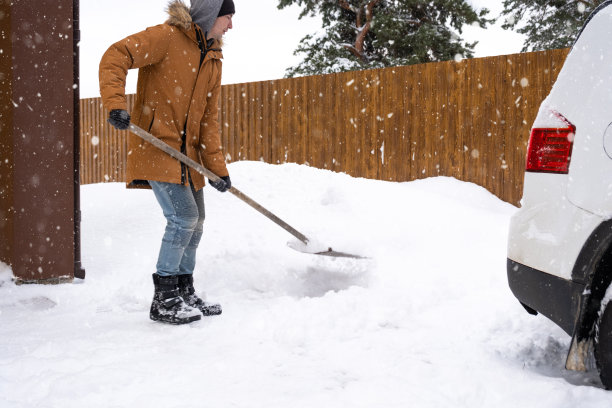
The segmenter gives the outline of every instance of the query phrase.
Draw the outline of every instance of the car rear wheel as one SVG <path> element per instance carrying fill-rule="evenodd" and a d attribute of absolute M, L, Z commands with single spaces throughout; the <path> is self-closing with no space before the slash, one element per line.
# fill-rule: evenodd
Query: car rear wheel
<path fill-rule="evenodd" d="M 605 308 L 598 321 L 598 329 L 594 341 L 594 350 L 595 358 L 601 381 L 606 388 L 607 389 L 612 389 L 612 302 L 609 302 Z"/>

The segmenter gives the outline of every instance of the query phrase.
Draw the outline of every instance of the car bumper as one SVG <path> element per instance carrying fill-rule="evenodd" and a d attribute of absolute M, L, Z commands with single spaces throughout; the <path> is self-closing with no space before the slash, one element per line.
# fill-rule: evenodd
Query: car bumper
<path fill-rule="evenodd" d="M 601 222 L 602 218 L 575 206 L 564 198 L 565 189 L 564 176 L 552 176 L 547 174 L 527 173 L 525 176 L 524 201 L 522 206 L 512 217 L 509 228 L 507 257 L 519 263 L 567 280 L 575 279 L 572 275 L 578 257 L 586 241 Z"/>
<path fill-rule="evenodd" d="M 523 304 L 547 317 L 563 329 L 569 335 L 573 334 L 579 315 L 585 287 L 584 285 L 543 272 L 509 259 L 507 259 L 507 273 L 509 286 L 515 297 Z"/>

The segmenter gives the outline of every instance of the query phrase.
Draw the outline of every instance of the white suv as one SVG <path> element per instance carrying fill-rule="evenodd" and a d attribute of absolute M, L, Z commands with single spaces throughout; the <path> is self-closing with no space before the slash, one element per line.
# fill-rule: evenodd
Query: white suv
<path fill-rule="evenodd" d="M 600 5 L 591 15 L 577 38 L 549 95 L 543 102 L 532 129 L 528 148 L 522 207 L 512 218 L 509 233 L 507 269 L 509 286 L 516 297 L 531 314 L 542 313 L 573 337 L 566 364 L 567 369 L 586 370 L 586 362 L 593 343 L 595 359 L 602 382 L 606 388 L 612 388 L 612 303 L 606 303 L 612 294 L 605 296 L 612 279 L 612 0 Z"/>

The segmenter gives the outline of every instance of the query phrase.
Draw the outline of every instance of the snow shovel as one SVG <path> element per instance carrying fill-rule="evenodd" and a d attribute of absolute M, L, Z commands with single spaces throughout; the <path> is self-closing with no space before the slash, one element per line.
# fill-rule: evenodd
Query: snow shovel
<path fill-rule="evenodd" d="M 322 255 L 336 257 L 363 259 L 364 257 L 347 253 L 335 251 L 330 247 L 326 251 L 309 250 L 307 247 L 310 241 L 306 236 L 295 229 L 271 212 L 243 193 L 233 186 L 228 191 L 238 198 L 243 201 L 294 236 L 306 246 L 306 248 L 290 247 L 298 251 L 311 254 Z M 174 158 L 195 170 L 209 179 L 216 182 L 222 179 L 213 173 L 200 164 L 173 148 L 154 136 L 134 124 L 130 124 L 128 130 L 144 140 L 150 143 Z"/>

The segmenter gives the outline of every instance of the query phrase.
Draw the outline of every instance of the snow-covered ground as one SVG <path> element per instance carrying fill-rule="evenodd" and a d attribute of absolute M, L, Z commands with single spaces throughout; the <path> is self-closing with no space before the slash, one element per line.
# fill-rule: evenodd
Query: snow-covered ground
<path fill-rule="evenodd" d="M 129 191 L 119 184 L 82 186 L 83 264 L 87 271 L 86 280 L 58 286 L 14 286 L 7 266 L 0 268 L 0 408 L 43 407 L 267 407 L 497 407 L 611 407 L 612 394 L 603 390 L 595 373 L 571 373 L 562 369 L 570 338 L 547 319 L 527 315 L 508 289 L 505 270 L 507 226 L 515 208 L 475 185 L 448 178 L 434 178 L 406 183 L 373 181 L 292 164 L 275 166 L 257 162 L 231 163 L 230 172 L 235 185 L 308 236 L 339 250 L 365 255 L 369 260 L 336 259 L 299 253 L 285 245 L 296 239 L 232 196 L 206 188 L 207 219 L 195 275 L 196 285 L 224 307 L 224 314 L 185 326 L 170 326 L 149 321 L 148 310 L 153 291 L 151 278 L 165 221 L 150 191 Z"/>

